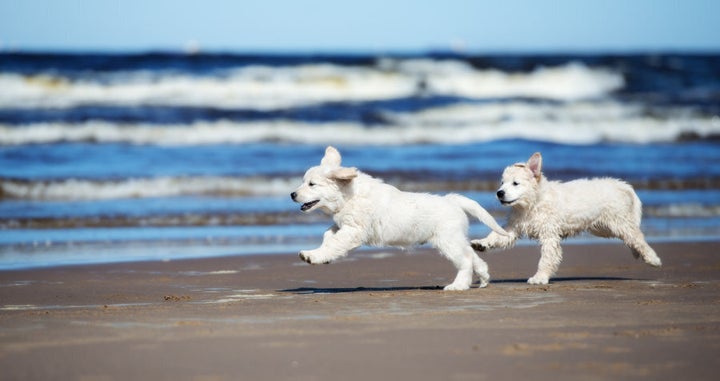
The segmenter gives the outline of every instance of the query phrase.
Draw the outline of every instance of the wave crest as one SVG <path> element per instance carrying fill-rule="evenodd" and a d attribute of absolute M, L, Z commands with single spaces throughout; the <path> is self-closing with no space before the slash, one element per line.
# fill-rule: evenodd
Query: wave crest
<path fill-rule="evenodd" d="M 699 115 L 681 115 L 664 119 L 634 111 L 632 106 L 621 106 L 617 104 L 571 104 L 559 107 L 517 103 L 489 105 L 459 105 L 413 113 L 386 114 L 390 125 L 370 126 L 355 122 L 310 123 L 282 120 L 250 122 L 236 122 L 224 120 L 171 125 L 129 124 L 99 121 L 90 121 L 78 124 L 64 123 L 39 123 L 17 126 L 0 124 L 0 145 L 14 145 L 71 142 L 124 143 L 143 145 L 173 145 L 242 144 L 260 142 L 280 142 L 309 144 L 370 145 L 425 144 L 465 144 L 507 139 L 520 139 L 568 144 L 593 144 L 601 142 L 644 143 L 670 142 L 691 138 L 712 138 L 720 135 L 720 118 Z"/>
<path fill-rule="evenodd" d="M 40 200 L 91 200 L 166 197 L 185 195 L 223 195 L 230 196 L 281 195 L 287 194 L 301 182 L 301 178 L 271 178 L 197 177 L 161 177 L 157 178 L 143 178 L 112 181 L 75 179 L 48 181 L 0 180 L 0 194 L 1 198 Z"/>
<path fill-rule="evenodd" d="M 252 197 L 286 197 L 303 181 L 299 175 L 284 177 L 243 177 L 217 176 L 138 178 L 114 180 L 73 179 L 55 180 L 30 180 L 0 179 L 0 199 L 12 199 L 46 201 L 101 200 L 185 196 L 195 195 L 201 196 Z M 379 177 L 405 191 L 441 193 L 450 192 L 489 192 L 492 196 L 497 187 L 497 179 L 479 179 L 413 180 L 411 174 L 375 173 Z M 645 180 L 629 180 L 635 189 L 663 190 L 672 189 L 720 189 L 720 178 L 707 178 L 669 179 L 649 181 Z M 664 212 L 670 214 L 672 210 Z"/>
<path fill-rule="evenodd" d="M 479 70 L 462 61 L 450 60 L 410 59 L 406 60 L 386 59 L 373 66 L 346 66 L 319 63 L 285 67 L 249 66 L 225 71 L 219 74 L 202 76 L 170 72 L 135 71 L 106 74 L 97 74 L 93 77 L 70 78 L 48 74 L 30 76 L 11 73 L 0 73 L 0 108 L 65 108 L 92 105 L 136 106 L 145 105 L 271 110 L 298 107 L 330 102 L 349 102 L 383 100 L 420 95 L 455 96 L 480 99 L 489 98 L 520 97 L 569 101 L 605 96 L 624 87 L 624 78 L 620 74 L 603 69 L 590 68 L 580 63 L 569 63 L 561 66 L 541 68 L 525 73 L 510 73 L 492 69 Z"/>

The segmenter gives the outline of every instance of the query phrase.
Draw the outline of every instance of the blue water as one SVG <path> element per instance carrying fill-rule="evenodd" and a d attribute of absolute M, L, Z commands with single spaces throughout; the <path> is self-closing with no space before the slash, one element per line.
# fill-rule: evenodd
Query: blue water
<path fill-rule="evenodd" d="M 182 258 L 257 253 L 292 252 L 317 245 L 329 219 L 321 214 L 303 215 L 289 197 L 306 168 L 318 163 L 327 144 L 340 148 L 344 162 L 404 189 L 440 193 L 459 192 L 477 200 L 502 222 L 506 212 L 493 197 L 502 168 L 540 151 L 544 158 L 544 172 L 550 179 L 565 180 L 581 177 L 619 177 L 634 185 L 644 204 L 644 230 L 651 241 L 713 239 L 720 237 L 720 55 L 532 56 L 363 56 L 123 54 L 0 54 L 0 269 L 142 260 L 170 260 Z M 473 222 L 470 235 L 483 236 L 489 230 Z"/>

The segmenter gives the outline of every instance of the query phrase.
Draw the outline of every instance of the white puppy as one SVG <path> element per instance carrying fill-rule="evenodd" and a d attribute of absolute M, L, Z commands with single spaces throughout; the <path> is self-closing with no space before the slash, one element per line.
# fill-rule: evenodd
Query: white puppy
<path fill-rule="evenodd" d="M 483 251 L 493 248 L 511 248 L 519 237 L 524 236 L 537 240 L 541 245 L 541 256 L 536 274 L 527 281 L 531 284 L 547 284 L 557 270 L 562 259 L 561 241 L 565 238 L 586 231 L 596 236 L 610 238 L 620 238 L 629 247 L 636 258 L 642 257 L 645 262 L 653 266 L 661 266 L 661 260 L 646 242 L 640 229 L 641 213 L 641 202 L 630 185 L 622 181 L 610 178 L 573 180 L 565 183 L 547 180 L 541 172 L 542 158 L 540 153 L 534 153 L 527 163 L 518 163 L 508 167 L 503 172 L 501 186 L 497 192 L 497 196 L 501 203 L 512 207 L 507 226 L 508 237 L 492 233 L 485 238 L 471 241 L 474 250 Z"/>
<path fill-rule="evenodd" d="M 301 210 L 306 213 L 318 209 L 332 216 L 335 224 L 325 232 L 321 246 L 317 249 L 300 251 L 299 257 L 310 264 L 327 263 L 345 255 L 351 250 L 362 245 L 406 247 L 429 242 L 454 264 L 458 270 L 455 280 L 444 290 L 467 290 L 471 285 L 474 271 L 480 277 L 480 287 L 487 286 L 489 279 L 487 264 L 479 258 L 470 246 L 467 236 L 468 222 L 466 213 L 474 216 L 500 234 L 507 234 L 496 222 L 489 213 L 473 200 L 454 194 L 443 196 L 405 192 L 359 171 L 355 168 L 341 167 L 341 155 L 334 147 L 327 147 L 320 165 L 311 168 L 305 173 L 303 182 L 291 196 L 294 201 L 302 203 Z"/>

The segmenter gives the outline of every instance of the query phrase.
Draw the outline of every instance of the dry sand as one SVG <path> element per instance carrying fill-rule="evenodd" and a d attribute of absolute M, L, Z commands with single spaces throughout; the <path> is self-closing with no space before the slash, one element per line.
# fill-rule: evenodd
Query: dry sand
<path fill-rule="evenodd" d="M 4 380 L 484 380 L 600 380 L 637 379 L 660 380 L 716 380 L 720 371 L 720 253 L 716 242 L 670 243 L 653 245 L 665 264 L 660 270 L 635 261 L 623 245 L 565 245 L 566 256 L 557 278 L 549 286 L 529 286 L 524 280 L 533 274 L 538 256 L 538 247 L 521 247 L 509 251 L 484 254 L 494 279 L 488 288 L 446 293 L 439 288 L 454 278 L 452 264 L 431 251 L 404 252 L 394 251 L 352 253 L 347 259 L 330 265 L 311 266 L 299 261 L 295 255 L 243 256 L 181 261 L 136 263 L 0 272 L 0 378 Z"/>

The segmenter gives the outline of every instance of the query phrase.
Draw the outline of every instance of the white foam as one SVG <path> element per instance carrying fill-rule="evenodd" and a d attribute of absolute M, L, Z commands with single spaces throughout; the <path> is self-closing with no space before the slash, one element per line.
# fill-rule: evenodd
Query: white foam
<path fill-rule="evenodd" d="M 684 108 L 664 109 L 665 117 L 648 116 L 641 105 L 620 103 L 615 101 L 582 101 L 557 104 L 515 101 L 485 104 L 464 104 L 435 108 L 412 113 L 397 113 L 388 116 L 395 124 L 416 129 L 424 128 L 429 134 L 449 134 L 446 142 L 480 142 L 501 139 L 523 139 L 570 144 L 593 144 L 605 141 L 632 143 L 672 142 L 685 134 L 707 137 L 720 134 L 720 118 L 695 114 Z M 434 142 L 429 135 L 427 141 Z"/>
<path fill-rule="evenodd" d="M 622 75 L 603 69 L 592 69 L 580 63 L 573 62 L 557 67 L 541 67 L 529 73 L 509 73 L 494 69 L 476 70 L 466 63 L 458 61 L 407 60 L 399 63 L 402 72 L 411 73 L 426 79 L 429 93 L 476 98 L 499 98 L 522 97 L 561 100 L 575 100 L 601 97 L 622 88 L 625 84 Z"/>
<path fill-rule="evenodd" d="M 466 103 L 427 109 L 412 113 L 398 113 L 387 115 L 393 122 L 408 125 L 419 125 L 430 126 L 439 125 L 498 124 L 508 121 L 555 121 L 559 120 L 574 121 L 587 121 L 620 120 L 634 118 L 642 115 L 643 110 L 640 105 L 606 100 L 602 101 L 581 101 L 565 103 L 550 103 L 515 101 L 476 104 Z"/>
<path fill-rule="evenodd" d="M 201 122 L 172 125 L 132 124 L 92 121 L 79 124 L 59 123 L 39 123 L 20 126 L 0 125 L 0 145 L 40 144 L 65 141 L 72 142 L 127 143 L 133 144 L 162 145 L 242 144 L 266 141 L 315 144 L 368 145 L 420 144 L 427 143 L 445 144 L 483 142 L 501 139 L 524 139 L 569 144 L 592 144 L 605 141 L 635 143 L 671 142 L 684 134 L 706 137 L 720 134 L 720 119 L 679 111 L 662 118 L 645 115 L 640 107 L 610 101 L 598 102 L 575 102 L 556 105 L 521 102 L 455 105 L 412 113 L 400 113 L 386 115 L 393 123 L 386 126 L 369 128 L 357 122 L 308 123 L 282 120 L 275 120 L 245 123 L 228 121 Z"/>
<path fill-rule="evenodd" d="M 83 80 L 72 82 L 64 78 L 45 75 L 30 77 L 13 74 L 0 74 L 0 108 L 35 108 L 46 107 L 63 108 L 90 105 L 136 106 L 141 105 L 179 106 L 254 109 L 265 110 L 304 106 L 323 102 L 377 100 L 409 96 L 415 89 L 414 80 L 397 74 L 385 73 L 370 69 L 340 67 L 329 65 L 315 65 L 287 68 L 249 67 L 233 71 L 224 76 L 204 77 L 179 74 L 151 74 L 138 72 L 114 76 L 110 82 Z"/>
<path fill-rule="evenodd" d="M 0 179 L 0 199 L 13 199 L 47 201 L 103 200 L 187 196 L 195 195 L 203 196 L 252 197 L 281 197 L 289 201 L 288 194 L 302 182 L 301 176 L 275 177 L 256 177 L 184 176 L 182 177 L 135 178 L 116 180 L 69 179 L 59 180 L 43 180 L 35 181 Z M 664 204 L 657 205 L 652 203 L 644 205 L 644 214 L 653 217 L 671 218 L 682 217 L 711 217 L 720 216 L 720 206 L 713 204 L 713 200 L 709 200 L 709 205 L 695 202 Z M 402 189 L 423 192 L 427 191 L 436 192 L 440 189 L 450 190 L 458 184 L 454 181 L 447 183 L 432 181 L 427 183 L 417 182 L 406 182 L 394 180 L 394 184 Z M 50 246 L 52 241 L 39 241 L 38 245 Z"/>
<path fill-rule="evenodd" d="M 415 60 L 382 60 L 375 66 L 344 66 L 328 64 L 311 64 L 285 67 L 251 66 L 231 70 L 211 76 L 196 76 L 181 73 L 137 71 L 105 74 L 74 80 L 48 74 L 29 76 L 0 72 L 0 108 L 64 108 L 88 105 L 134 106 L 143 105 L 179 106 L 269 110 L 304 106 L 328 102 L 384 100 L 423 94 L 460 96 L 474 98 L 526 97 L 562 100 L 573 100 L 601 97 L 622 87 L 624 83 L 622 75 L 602 69 L 590 68 L 577 62 L 550 68 L 540 68 L 530 73 L 508 73 L 496 70 L 479 70 L 462 61 L 419 59 Z"/>
<path fill-rule="evenodd" d="M 690 203 L 686 204 L 671 204 L 646 208 L 649 216 L 658 217 L 681 218 L 696 217 L 715 217 L 720 216 L 720 205 L 709 205 L 694 203 Z"/>
<path fill-rule="evenodd" d="M 167 197 L 185 195 L 199 195 L 220 194 L 248 196 L 262 195 L 264 196 L 285 195 L 301 182 L 301 178 L 270 178 L 196 177 L 162 177 L 154 178 L 129 179 L 118 181 L 101 181 L 72 179 L 66 180 L 29 182 L 8 180 L 0 181 L 0 192 L 7 198 L 42 200 L 92 200 L 161 197 Z"/>
<path fill-rule="evenodd" d="M 378 136 L 367 134 L 368 130 L 363 125 L 355 123 L 336 123 L 316 124 L 278 120 L 255 123 L 239 123 L 226 121 L 210 122 L 199 122 L 188 125 L 121 124 L 93 121 L 80 124 L 54 123 L 38 123 L 20 127 L 0 125 L 0 144 L 9 145 L 49 143 L 62 141 L 75 142 L 90 141 L 104 143 L 118 142 L 136 144 L 179 145 L 195 145 L 233 143 L 237 144 L 264 141 L 274 141 L 316 143 L 322 143 L 336 136 L 341 142 L 346 140 L 350 142 L 356 137 L 365 136 L 364 142 L 387 138 L 387 136 Z"/>

